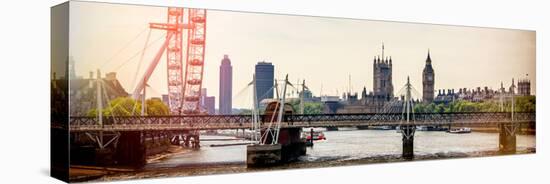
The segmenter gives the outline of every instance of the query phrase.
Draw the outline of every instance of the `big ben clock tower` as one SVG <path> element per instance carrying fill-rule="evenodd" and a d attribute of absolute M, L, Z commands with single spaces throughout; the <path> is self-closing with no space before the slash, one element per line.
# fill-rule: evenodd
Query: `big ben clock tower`
<path fill-rule="evenodd" d="M 434 98 L 434 89 L 435 77 L 434 79 L 435 74 L 431 64 L 430 52 L 428 50 L 428 55 L 426 61 L 425 67 L 423 71 L 423 102 L 425 103 L 429 103 L 433 102 Z"/>

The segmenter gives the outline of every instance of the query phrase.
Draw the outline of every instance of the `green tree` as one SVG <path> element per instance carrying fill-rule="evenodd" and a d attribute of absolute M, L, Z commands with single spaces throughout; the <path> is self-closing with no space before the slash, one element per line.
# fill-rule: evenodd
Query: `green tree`
<path fill-rule="evenodd" d="M 322 102 L 304 102 L 304 114 L 318 114 L 322 113 L 323 109 L 323 105 Z M 299 114 L 300 108 L 300 100 L 292 100 L 288 103 L 290 103 L 294 110 L 295 115 L 296 114 Z"/>
<path fill-rule="evenodd" d="M 489 100 L 481 102 L 473 102 L 462 100 L 457 100 L 446 104 L 437 104 L 433 103 L 427 104 L 415 104 L 414 111 L 418 113 L 430 113 L 453 112 L 501 112 L 501 103 L 497 100 Z M 536 96 L 517 96 L 514 98 L 515 102 L 514 110 L 517 112 L 536 112 Z M 511 102 L 508 97 L 502 104 L 504 112 L 511 112 Z"/>
<path fill-rule="evenodd" d="M 157 98 L 152 98 L 154 99 L 150 99 L 146 100 L 146 111 L 147 115 L 168 115 L 170 114 L 170 110 L 168 106 L 164 104 L 161 100 Z"/>
<path fill-rule="evenodd" d="M 252 110 L 250 109 L 245 109 L 241 110 L 242 111 L 238 114 L 241 115 L 251 115 L 252 114 Z"/>
<path fill-rule="evenodd" d="M 523 96 L 521 97 L 516 97 L 515 104 L 515 110 L 518 112 L 535 112 L 536 110 L 536 97 L 534 96 Z"/>
<path fill-rule="evenodd" d="M 419 113 L 426 113 L 426 105 L 422 104 L 415 104 L 413 110 L 414 112 Z"/>
<path fill-rule="evenodd" d="M 323 104 L 319 102 L 305 102 L 304 105 L 304 114 L 321 114 L 323 110 Z"/>
<path fill-rule="evenodd" d="M 141 102 L 133 99 L 129 97 L 120 97 L 118 98 L 112 99 L 102 111 L 103 116 L 137 116 L 141 115 Z M 158 99 L 152 99 L 146 100 L 146 115 L 169 115 L 170 113 L 168 106 Z M 97 109 L 91 109 L 87 114 L 90 116 L 97 116 L 98 114 Z"/>

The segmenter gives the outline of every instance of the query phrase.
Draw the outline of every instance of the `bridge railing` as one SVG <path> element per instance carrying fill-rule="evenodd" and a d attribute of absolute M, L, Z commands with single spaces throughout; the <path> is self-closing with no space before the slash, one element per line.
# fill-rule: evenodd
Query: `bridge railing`
<path fill-rule="evenodd" d="M 194 127 L 199 126 L 203 127 L 238 126 L 242 126 L 243 124 L 252 122 L 252 116 L 248 115 L 193 115 L 191 116 L 115 116 L 103 117 L 102 126 L 136 126 L 140 125 L 155 126 L 181 126 Z M 283 123 L 290 125 L 297 123 L 320 122 L 329 122 L 336 125 L 340 122 L 342 123 L 353 122 L 360 122 L 376 124 L 381 124 L 385 123 L 398 124 L 404 122 L 404 115 L 400 113 L 390 113 L 384 114 L 366 113 L 356 114 L 297 114 L 284 116 Z M 415 113 L 411 118 L 411 123 L 420 124 L 448 124 L 454 122 L 469 122 L 473 123 L 484 122 L 501 122 L 512 121 L 511 113 L 491 112 L 467 112 L 463 113 Z M 100 126 L 98 117 L 69 117 L 70 126 L 91 126 L 95 127 Z M 514 121 L 535 121 L 536 117 L 535 113 L 529 112 L 514 113 Z M 261 115 L 260 120 L 266 119 Z M 260 122 L 262 125 L 268 122 Z"/>
<path fill-rule="evenodd" d="M 198 115 L 196 116 L 117 116 L 103 117 L 102 122 L 103 126 L 118 125 L 175 125 L 179 125 L 188 124 L 190 125 L 199 123 L 200 124 L 232 123 L 241 123 L 252 122 L 252 116 L 234 115 Z M 70 125 L 87 125 L 92 126 L 99 125 L 99 118 L 95 117 L 85 116 L 79 116 L 77 117 L 70 117 Z"/>

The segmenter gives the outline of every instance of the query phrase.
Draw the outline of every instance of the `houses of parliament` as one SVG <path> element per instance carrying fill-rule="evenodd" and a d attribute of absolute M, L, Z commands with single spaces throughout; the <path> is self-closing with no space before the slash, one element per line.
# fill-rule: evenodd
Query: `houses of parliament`
<path fill-rule="evenodd" d="M 384 56 L 384 47 L 383 45 L 381 55 L 375 56 L 373 60 L 373 86 L 372 91 L 368 92 L 365 86 L 360 96 L 356 93 L 347 92 L 343 95 L 344 99 L 338 103 L 336 107 L 331 107 L 329 111 L 325 111 L 325 113 L 401 113 L 404 96 L 394 96 L 394 86 L 392 80 L 392 75 L 393 65 L 391 56 Z M 432 60 L 429 49 L 425 60 L 424 67 L 422 74 L 422 99 L 416 99 L 414 103 L 422 103 L 427 104 L 431 103 L 442 104 L 447 104 L 456 100 L 463 100 L 472 102 L 493 101 L 498 101 L 501 97 L 508 98 L 512 95 L 517 96 L 531 96 L 531 81 L 527 79 L 519 79 L 517 83 L 512 78 L 512 82 L 507 91 L 502 82 L 500 89 L 493 90 L 488 87 L 478 87 L 474 89 L 460 88 L 456 93 L 454 89 L 443 89 L 435 90 L 435 71 L 432 65 Z"/>
<path fill-rule="evenodd" d="M 381 55 L 374 57 L 372 67 L 373 65 L 373 90 L 368 93 L 366 87 L 363 88 L 360 98 L 359 98 L 357 93 L 353 94 L 349 92 L 344 95 L 345 101 L 331 113 L 397 113 L 402 111 L 402 103 L 399 103 L 403 97 L 394 97 L 394 86 L 392 80 L 392 75 L 393 65 L 391 56 L 384 56 L 384 45 L 382 45 L 382 50 Z M 434 100 L 435 75 L 434 70 L 431 64 L 431 58 L 428 50 L 428 52 L 423 73 L 423 102 L 429 103 Z"/>

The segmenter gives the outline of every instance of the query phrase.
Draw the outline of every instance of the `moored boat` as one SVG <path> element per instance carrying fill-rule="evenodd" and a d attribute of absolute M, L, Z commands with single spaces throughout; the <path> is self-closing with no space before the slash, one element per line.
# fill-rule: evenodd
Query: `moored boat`
<path fill-rule="evenodd" d="M 326 138 L 323 132 L 322 131 L 314 130 L 313 133 L 313 138 L 312 135 L 311 131 L 302 131 L 302 137 L 305 138 L 306 141 L 311 141 L 311 139 L 316 140 L 326 140 Z"/>
<path fill-rule="evenodd" d="M 276 164 L 280 162 L 281 160 L 281 151 L 282 147 L 281 144 L 251 144 L 247 145 L 247 165 L 267 165 Z"/>
<path fill-rule="evenodd" d="M 465 133 L 471 133 L 471 129 L 467 127 L 462 127 L 464 128 L 452 129 L 447 132 L 450 133 L 454 133 L 458 134 Z"/>
<path fill-rule="evenodd" d="M 448 131 L 449 129 L 445 127 L 439 126 L 434 126 L 420 125 L 422 126 L 417 126 L 417 129 L 415 130 L 422 131 Z"/>
<path fill-rule="evenodd" d="M 247 165 L 252 167 L 257 166 L 263 166 L 291 162 L 299 159 L 297 158 L 306 154 L 306 140 L 301 138 L 302 132 L 302 128 L 290 127 L 275 129 L 271 127 L 269 128 L 262 128 L 259 132 L 259 142 L 253 145 L 247 145 Z M 280 102 L 275 101 L 268 104 L 265 111 L 263 122 L 272 122 L 279 115 L 279 106 Z M 285 103 L 283 110 L 282 117 L 283 120 L 287 116 L 292 114 L 292 106 L 288 103 Z M 278 136 L 274 135 L 278 133 Z"/>

